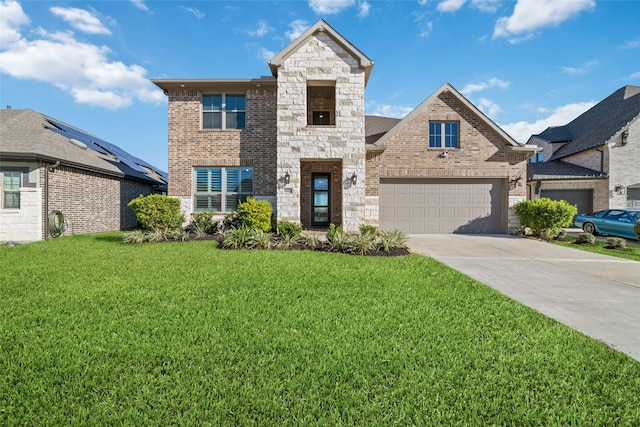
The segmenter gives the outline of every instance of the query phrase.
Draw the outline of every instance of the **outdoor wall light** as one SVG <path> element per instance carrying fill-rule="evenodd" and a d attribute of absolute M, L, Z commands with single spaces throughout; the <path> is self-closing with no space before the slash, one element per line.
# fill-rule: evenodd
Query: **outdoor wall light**
<path fill-rule="evenodd" d="M 629 134 L 628 130 L 625 130 L 621 135 L 621 145 L 624 146 L 627 144 L 628 140 L 628 134 Z"/>
<path fill-rule="evenodd" d="M 290 174 L 288 171 L 282 175 L 281 179 L 285 185 L 289 184 L 290 182 Z"/>
<path fill-rule="evenodd" d="M 438 156 L 442 158 L 447 158 L 448 156 L 448 151 L 445 151 Z"/>
<path fill-rule="evenodd" d="M 522 175 L 518 175 L 518 176 L 512 179 L 511 182 L 515 183 L 518 186 L 522 186 L 523 184 L 523 179 Z"/>
<path fill-rule="evenodd" d="M 355 172 L 353 172 L 352 177 L 351 175 L 350 180 L 352 185 L 356 185 L 357 183 L 357 176 Z"/>
<path fill-rule="evenodd" d="M 625 187 L 622 185 L 617 185 L 614 187 L 614 191 L 619 195 L 624 195 L 625 193 Z"/>

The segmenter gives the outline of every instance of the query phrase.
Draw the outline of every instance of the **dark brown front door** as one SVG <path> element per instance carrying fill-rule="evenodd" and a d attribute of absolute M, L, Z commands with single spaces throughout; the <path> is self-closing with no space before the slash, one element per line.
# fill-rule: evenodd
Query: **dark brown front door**
<path fill-rule="evenodd" d="M 330 199 L 330 174 L 321 174 L 312 174 L 312 220 L 311 222 L 313 226 L 328 226 L 330 222 Z"/>

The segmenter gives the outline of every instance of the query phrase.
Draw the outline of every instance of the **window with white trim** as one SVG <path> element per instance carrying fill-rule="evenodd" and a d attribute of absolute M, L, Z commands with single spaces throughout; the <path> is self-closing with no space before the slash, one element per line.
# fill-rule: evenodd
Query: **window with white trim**
<path fill-rule="evenodd" d="M 202 96 L 202 129 L 245 129 L 246 105 L 246 98 L 245 94 L 230 94 L 222 93 L 220 94 L 206 94 Z"/>
<path fill-rule="evenodd" d="M 1 191 L 0 193 L 2 209 L 20 209 L 20 193 L 19 189 L 21 185 L 22 176 L 22 172 L 0 172 L 0 178 Z"/>
<path fill-rule="evenodd" d="M 459 122 L 429 122 L 429 148 L 458 148 L 459 134 Z"/>
<path fill-rule="evenodd" d="M 238 203 L 246 201 L 247 197 L 253 196 L 254 180 L 254 171 L 252 167 L 196 167 L 194 170 L 194 211 L 204 211 L 229 212 L 237 210 Z"/>

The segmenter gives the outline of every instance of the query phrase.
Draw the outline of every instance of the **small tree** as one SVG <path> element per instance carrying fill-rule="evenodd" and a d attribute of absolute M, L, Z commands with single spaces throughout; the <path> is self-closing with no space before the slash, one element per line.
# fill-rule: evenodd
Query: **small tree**
<path fill-rule="evenodd" d="M 128 205 L 134 212 L 141 227 L 148 230 L 164 233 L 170 230 L 173 230 L 181 226 L 184 220 L 180 212 L 180 200 L 162 195 L 152 194 L 154 195 L 142 196 L 142 195 L 137 198 L 130 201 Z"/>
<path fill-rule="evenodd" d="M 258 230 L 269 231 L 271 230 L 271 225 L 272 207 L 270 202 L 266 200 L 257 201 L 250 197 L 246 201 L 238 204 L 237 212 L 243 223 L 245 225 L 250 228 Z"/>
<path fill-rule="evenodd" d="M 562 227 L 566 227 L 570 225 L 577 214 L 577 207 L 563 200 L 555 201 L 548 198 L 541 198 L 534 200 L 525 200 L 515 205 L 514 209 L 520 220 L 522 226 L 531 228 L 534 235 L 548 239 L 552 238 L 559 232 Z"/>

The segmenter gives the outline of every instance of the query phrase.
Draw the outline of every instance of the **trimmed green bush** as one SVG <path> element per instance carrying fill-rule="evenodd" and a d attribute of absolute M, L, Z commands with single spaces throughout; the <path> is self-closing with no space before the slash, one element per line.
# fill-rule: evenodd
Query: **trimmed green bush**
<path fill-rule="evenodd" d="M 180 212 L 180 202 L 177 198 L 173 198 L 162 195 L 152 194 L 154 195 L 140 196 L 130 201 L 128 205 L 134 212 L 141 227 L 147 230 L 165 232 L 178 228 L 182 225 L 184 219 Z"/>
<path fill-rule="evenodd" d="M 577 244 L 595 244 L 596 239 L 594 235 L 590 233 L 581 233 L 577 235 L 575 242 Z"/>
<path fill-rule="evenodd" d="M 294 238 L 299 237 L 301 233 L 303 228 L 302 224 L 285 220 L 281 220 L 277 222 L 277 229 L 278 233 L 285 237 Z"/>
<path fill-rule="evenodd" d="M 242 227 L 243 223 L 242 219 L 237 212 L 231 212 L 223 218 L 221 227 L 224 232 L 234 229 Z"/>
<path fill-rule="evenodd" d="M 191 224 L 196 234 L 215 234 L 218 229 L 219 221 L 214 219 L 216 213 L 212 211 L 205 211 L 201 212 L 197 212 L 192 214 L 192 220 Z"/>
<path fill-rule="evenodd" d="M 607 240 L 608 248 L 615 249 L 622 249 L 626 248 L 626 241 L 624 238 L 616 237 L 607 237 L 606 242 Z"/>
<path fill-rule="evenodd" d="M 515 205 L 514 209 L 520 220 L 521 226 L 526 227 L 530 227 L 534 235 L 542 237 L 549 240 L 557 235 L 562 227 L 566 227 L 570 225 L 577 214 L 577 207 L 563 200 L 555 201 L 548 198 L 540 198 L 535 200 L 525 200 Z"/>
<path fill-rule="evenodd" d="M 271 231 L 271 225 L 272 207 L 271 203 L 266 200 L 257 201 L 249 196 L 246 201 L 238 204 L 237 213 L 242 220 L 243 224 L 250 228 L 255 229 L 266 231 Z"/>

